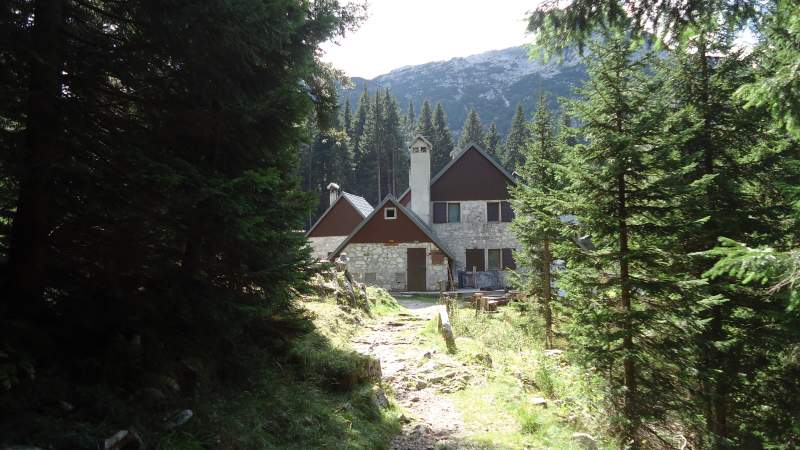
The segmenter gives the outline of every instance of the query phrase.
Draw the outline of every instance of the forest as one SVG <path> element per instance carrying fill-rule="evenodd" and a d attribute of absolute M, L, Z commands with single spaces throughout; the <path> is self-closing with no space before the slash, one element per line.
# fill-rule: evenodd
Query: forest
<path fill-rule="evenodd" d="M 676 435 L 691 449 L 796 449 L 800 441 L 800 109 L 800 5 L 790 0 L 682 1 L 580 0 L 533 3 L 527 21 L 535 54 L 557 59 L 568 48 L 580 49 L 589 79 L 554 111 L 546 92 L 535 112 L 518 106 L 507 137 L 472 108 L 460 132 L 453 133 L 436 98 L 400 106 L 390 90 L 364 90 L 357 104 L 337 104 L 346 75 L 321 59 L 319 46 L 354 31 L 367 17 L 366 5 L 332 0 L 247 0 L 225 1 L 9 0 L 0 5 L 0 447 L 22 444 L 61 449 L 90 449 L 122 427 L 137 428 L 153 448 L 316 448 L 348 441 L 347 448 L 384 448 L 402 419 L 371 412 L 362 375 L 352 375 L 364 361 L 335 347 L 295 299 L 310 295 L 319 272 L 303 233 L 328 206 L 325 186 L 332 181 L 375 204 L 408 188 L 408 140 L 420 133 L 432 142 L 432 175 L 447 163 L 452 151 L 475 142 L 519 178 L 513 194 L 514 230 L 522 246 L 517 284 L 534 305 L 525 329 L 534 326 L 546 348 L 564 347 L 586 377 L 599 380 L 598 406 L 606 434 L 620 449 L 671 448 Z M 164 419 L 177 409 L 198 415 L 183 433 Z"/>

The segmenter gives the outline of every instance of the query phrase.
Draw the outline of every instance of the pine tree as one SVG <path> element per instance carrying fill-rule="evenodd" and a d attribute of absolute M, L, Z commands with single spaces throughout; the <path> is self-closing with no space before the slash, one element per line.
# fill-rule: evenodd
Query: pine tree
<path fill-rule="evenodd" d="M 348 188 L 365 196 L 370 189 L 369 182 L 366 177 L 366 160 L 363 141 L 367 121 L 371 113 L 371 107 L 369 93 L 365 85 L 364 90 L 359 100 L 358 107 L 356 111 L 352 126 L 352 132 L 350 139 L 352 150 L 354 168 L 353 175 L 353 185 Z"/>
<path fill-rule="evenodd" d="M 551 304 L 555 299 L 553 287 L 555 277 L 552 269 L 556 259 L 553 250 L 554 243 L 560 240 L 563 227 L 560 217 L 564 216 L 563 205 L 557 201 L 566 185 L 558 171 L 562 161 L 564 142 L 559 142 L 555 133 L 552 115 L 542 95 L 540 99 L 539 107 L 530 127 L 531 137 L 525 148 L 524 154 L 526 163 L 517 170 L 520 177 L 520 183 L 513 193 L 513 204 L 516 215 L 512 226 L 523 248 L 518 258 L 522 266 L 533 268 L 529 289 L 540 305 L 545 325 L 545 348 L 553 348 L 553 313 Z"/>
<path fill-rule="evenodd" d="M 431 164 L 431 175 L 434 176 L 445 166 L 450 159 L 450 155 L 453 150 L 453 140 L 451 132 L 448 126 L 447 116 L 441 103 L 437 103 L 433 121 L 433 137 L 431 140 L 432 147 Z"/>
<path fill-rule="evenodd" d="M 352 135 L 353 130 L 352 121 L 353 120 L 349 98 L 345 102 L 344 108 L 342 113 L 342 117 L 340 122 L 342 131 L 346 133 L 348 137 Z"/>
<path fill-rule="evenodd" d="M 404 118 L 404 128 L 409 135 L 415 129 L 416 125 L 416 119 L 414 107 L 413 100 L 409 100 L 406 114 Z"/>
<path fill-rule="evenodd" d="M 526 123 L 525 114 L 522 104 L 518 104 L 515 114 L 513 117 L 511 127 L 505 143 L 501 160 L 504 166 L 508 169 L 513 171 L 518 167 L 524 164 L 524 149 L 529 139 L 529 130 Z"/>
<path fill-rule="evenodd" d="M 469 111 L 464 123 L 464 124 L 458 143 L 459 150 L 464 150 L 468 144 L 476 144 L 482 148 L 485 147 L 484 130 L 479 115 L 473 106 Z"/>
<path fill-rule="evenodd" d="M 569 205 L 575 213 L 581 232 L 590 235 L 592 246 L 579 247 L 569 242 L 558 245 L 568 264 L 558 284 L 568 295 L 571 335 L 585 364 L 605 374 L 620 431 L 620 447 L 639 448 L 642 444 L 642 423 L 664 419 L 666 407 L 675 395 L 672 375 L 679 354 L 674 343 L 681 330 L 674 310 L 681 304 L 676 301 L 677 280 L 670 276 L 670 270 L 677 257 L 673 252 L 675 238 L 669 231 L 676 224 L 671 204 L 684 185 L 676 174 L 681 173 L 670 146 L 662 144 L 658 131 L 665 112 L 644 69 L 651 63 L 647 56 L 633 58 L 630 41 L 618 36 L 606 36 L 602 46 L 593 46 L 589 69 L 589 81 L 580 91 L 581 99 L 572 105 L 587 141 L 586 145 L 577 145 L 569 155 Z"/>
<path fill-rule="evenodd" d="M 408 175 L 409 159 L 405 147 L 405 134 L 401 122 L 399 108 L 397 101 L 391 94 L 388 87 L 385 92 L 384 100 L 385 104 L 384 109 L 385 113 L 383 150 L 384 149 L 386 153 L 386 165 L 389 169 L 389 175 L 387 178 L 383 192 L 396 196 L 406 188 L 408 180 Z"/>
<path fill-rule="evenodd" d="M 494 122 L 493 120 L 487 132 L 485 137 L 486 143 L 486 151 L 498 161 L 500 161 L 499 149 L 501 138 L 497 129 L 495 120 Z"/>
<path fill-rule="evenodd" d="M 426 99 L 423 103 L 415 133 L 423 136 L 430 140 L 434 136 L 433 120 L 433 116 L 430 104 Z"/>

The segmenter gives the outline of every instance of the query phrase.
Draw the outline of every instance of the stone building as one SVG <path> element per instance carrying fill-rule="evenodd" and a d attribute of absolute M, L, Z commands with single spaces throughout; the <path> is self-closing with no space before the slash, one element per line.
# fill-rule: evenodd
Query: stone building
<path fill-rule="evenodd" d="M 438 290 L 446 288 L 506 287 L 508 270 L 517 269 L 512 253 L 521 248 L 509 225 L 515 214 L 510 205 L 510 189 L 517 184 L 514 178 L 479 146 L 473 144 L 451 154 L 452 160 L 432 178 L 430 172 L 431 143 L 422 136 L 416 136 L 410 147 L 409 189 L 397 199 L 389 196 L 345 237 L 336 234 L 338 244 L 330 251 L 331 239 L 314 241 L 309 231 L 316 254 L 334 258 L 343 253 L 347 254 L 349 270 L 362 281 L 393 290 Z M 337 233 L 352 226 L 352 222 L 346 222 Z M 337 220 L 335 215 L 326 213 L 331 221 Z"/>
<path fill-rule="evenodd" d="M 306 233 L 312 249 L 312 256 L 317 259 L 328 259 L 333 251 L 373 210 L 372 206 L 362 197 L 342 191 L 339 185 L 331 182 L 327 187 L 329 194 L 329 207 Z"/>

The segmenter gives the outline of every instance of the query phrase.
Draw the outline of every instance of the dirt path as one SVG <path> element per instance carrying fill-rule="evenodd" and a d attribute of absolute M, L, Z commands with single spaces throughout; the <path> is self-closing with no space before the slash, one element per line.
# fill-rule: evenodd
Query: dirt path
<path fill-rule="evenodd" d="M 368 332 L 353 340 L 353 345 L 358 351 L 371 354 L 380 359 L 383 381 L 391 387 L 398 403 L 410 413 L 409 422 L 404 425 L 403 432 L 392 441 L 392 449 L 405 450 L 452 448 L 471 448 L 461 444 L 460 436 L 464 427 L 460 414 L 451 400 L 441 394 L 464 386 L 472 376 L 460 362 L 439 351 L 420 349 L 419 332 L 436 313 L 436 305 L 430 302 L 399 299 L 400 303 L 409 310 L 370 327 Z"/>

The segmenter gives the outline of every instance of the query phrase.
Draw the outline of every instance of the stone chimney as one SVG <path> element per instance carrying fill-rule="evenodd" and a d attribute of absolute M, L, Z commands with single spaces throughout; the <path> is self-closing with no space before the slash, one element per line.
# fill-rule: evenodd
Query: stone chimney
<path fill-rule="evenodd" d="M 430 173 L 431 167 L 430 160 L 430 156 L 432 148 L 430 141 L 418 134 L 413 140 L 409 149 L 410 153 L 410 159 L 409 182 L 411 198 L 410 201 L 410 208 L 425 224 L 430 224 Z"/>
<path fill-rule="evenodd" d="M 332 206 L 336 200 L 337 200 L 340 195 L 341 190 L 339 185 L 335 183 L 330 183 L 327 187 L 327 188 L 329 192 L 329 206 Z"/>

